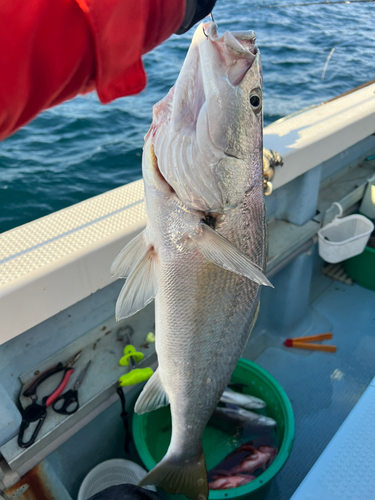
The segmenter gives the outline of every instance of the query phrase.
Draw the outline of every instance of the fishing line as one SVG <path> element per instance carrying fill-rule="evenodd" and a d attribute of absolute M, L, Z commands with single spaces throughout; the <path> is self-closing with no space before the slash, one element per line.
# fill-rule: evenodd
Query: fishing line
<path fill-rule="evenodd" d="M 332 1 L 328 0 L 323 0 L 325 1 L 312 2 L 289 4 L 279 4 L 263 5 L 259 5 L 253 8 L 257 9 L 261 9 L 265 8 L 265 9 L 288 8 L 300 6 L 321 5 L 331 5 L 342 4 L 365 3 L 374 3 L 375 0 L 336 0 Z"/>
<path fill-rule="evenodd" d="M 341 4 L 368 3 L 375 3 L 375 0 L 322 0 L 324 1 L 302 3 L 286 4 L 282 4 L 260 5 L 256 6 L 255 9 L 268 9 L 285 8 L 289 8 L 301 6 L 320 5 L 325 5 L 327 6 Z M 331 50 L 326 60 L 322 73 L 321 79 L 323 80 L 325 76 L 328 66 L 330 60 L 337 47 L 345 40 L 347 39 L 347 34 L 357 28 L 361 24 L 375 14 L 375 11 L 360 21 L 354 26 L 348 30 L 347 30 L 345 35 L 339 41 Z M 210 15 L 213 22 L 215 22 L 211 11 Z M 204 33 L 207 37 L 205 31 Z"/>
<path fill-rule="evenodd" d="M 323 5 L 327 6 L 341 4 L 366 3 L 374 3 L 375 0 L 323 0 L 316 2 L 304 2 L 292 4 L 279 4 L 263 5 L 259 5 L 254 8 L 259 9 L 263 9 L 290 8 L 300 6 Z M 361 24 L 375 14 L 375 11 L 360 21 L 354 26 L 348 30 L 347 30 L 345 34 L 330 51 L 325 63 L 322 73 L 321 79 L 323 80 L 325 76 L 328 66 L 329 62 L 333 55 L 336 49 L 341 43 L 347 39 L 347 34 L 357 28 Z"/>
<path fill-rule="evenodd" d="M 347 34 L 355 29 L 361 24 L 365 21 L 367 20 L 375 14 L 375 12 L 373 12 L 357 23 L 351 28 L 348 30 L 346 30 L 345 34 L 336 44 L 331 50 L 327 58 L 323 69 L 321 78 L 322 80 L 324 79 L 329 62 L 334 52 L 338 46 L 342 43 L 347 40 Z"/>

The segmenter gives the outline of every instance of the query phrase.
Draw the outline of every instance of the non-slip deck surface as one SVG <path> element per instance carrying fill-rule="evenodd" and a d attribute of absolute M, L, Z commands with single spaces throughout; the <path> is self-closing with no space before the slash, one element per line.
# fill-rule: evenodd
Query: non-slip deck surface
<path fill-rule="evenodd" d="M 375 496 L 375 378 L 370 385 L 329 444 L 319 459 L 293 496 L 291 500 L 329 500 L 333 499 L 348 500 L 373 500 Z"/>
<path fill-rule="evenodd" d="M 273 482 L 265 500 L 289 500 L 367 388 L 375 375 L 375 292 L 363 288 L 357 285 L 350 286 L 329 279 L 321 275 L 313 284 L 311 296 L 315 298 L 311 305 L 315 311 L 331 323 L 331 330 L 334 335 L 332 342 L 338 347 L 337 353 L 333 354 L 320 352 L 301 351 L 282 347 L 282 337 L 279 343 L 267 348 L 255 361 L 269 371 L 283 386 L 291 401 L 294 411 L 296 423 L 295 443 L 290 457 L 286 465 Z M 362 447 L 357 435 L 353 435 L 346 445 L 348 451 L 353 451 L 353 470 L 368 471 L 367 465 L 371 462 L 375 464 L 371 454 L 374 448 Z M 347 480 L 350 455 L 346 454 L 343 469 L 338 462 L 337 468 L 326 470 L 327 474 L 339 474 L 344 470 L 343 482 Z M 365 439 L 366 432 L 374 432 L 374 425 L 372 419 L 364 419 L 362 439 Z M 338 496 L 331 491 L 331 499 L 344 498 L 338 489 Z M 375 470 L 372 480 L 375 489 Z M 363 477 L 363 481 L 368 479 L 367 475 Z"/>

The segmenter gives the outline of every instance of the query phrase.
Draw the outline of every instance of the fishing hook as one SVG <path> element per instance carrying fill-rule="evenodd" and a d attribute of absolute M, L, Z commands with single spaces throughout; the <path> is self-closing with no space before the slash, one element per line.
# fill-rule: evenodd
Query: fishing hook
<path fill-rule="evenodd" d="M 204 25 L 202 25 L 203 32 L 207 39 L 208 38 L 209 38 L 204 28 Z M 210 16 L 213 23 L 215 23 L 215 22 L 212 12 L 208 15 Z"/>

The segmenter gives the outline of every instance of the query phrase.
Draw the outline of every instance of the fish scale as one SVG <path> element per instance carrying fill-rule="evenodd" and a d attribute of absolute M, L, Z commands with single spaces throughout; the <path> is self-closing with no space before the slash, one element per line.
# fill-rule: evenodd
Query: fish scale
<path fill-rule="evenodd" d="M 170 446 L 164 458 L 142 481 L 140 485 L 157 484 L 171 493 L 181 493 L 194 500 L 205 500 L 208 496 L 207 474 L 201 442 L 203 431 L 229 381 L 256 319 L 259 303 L 260 285 L 271 285 L 263 274 L 266 263 L 267 241 L 263 187 L 262 154 L 262 115 L 258 107 L 251 107 L 249 95 L 261 96 L 262 81 L 259 54 L 253 43 L 255 36 L 251 33 L 217 35 L 214 22 L 204 26 L 208 39 L 203 35 L 202 26 L 198 27 L 183 68 L 174 88 L 154 109 L 153 123 L 145 139 L 143 158 L 143 172 L 148 220 L 147 228 L 125 248 L 113 265 L 114 275 L 128 277 L 117 303 L 116 313 L 120 319 L 131 315 L 155 297 L 156 351 L 158 355 L 158 369 L 143 389 L 135 407 L 136 413 L 142 413 L 170 404 L 172 419 L 172 434 Z M 183 160 L 192 156 L 193 161 L 186 165 Z M 189 129 L 192 136 L 185 137 Z"/>

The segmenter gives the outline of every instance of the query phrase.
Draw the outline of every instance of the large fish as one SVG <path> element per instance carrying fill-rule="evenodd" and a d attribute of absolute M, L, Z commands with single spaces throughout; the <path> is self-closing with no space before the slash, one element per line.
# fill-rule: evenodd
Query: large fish
<path fill-rule="evenodd" d="M 169 448 L 164 458 L 142 481 L 141 485 L 159 485 L 171 493 L 181 493 L 193 499 L 204 500 L 208 497 L 207 475 L 201 440 L 204 429 L 226 386 L 244 347 L 256 318 L 259 304 L 260 285 L 270 285 L 264 274 L 266 262 L 267 240 L 263 187 L 262 154 L 262 81 L 260 59 L 253 32 L 227 33 L 218 37 L 215 23 L 208 23 L 197 28 L 181 72 L 175 85 L 164 99 L 154 106 L 152 125 L 144 140 L 143 173 L 148 221 L 146 229 L 127 246 L 113 263 L 112 271 L 115 276 L 127 278 L 116 307 L 117 319 L 129 317 L 155 298 L 156 340 L 159 368 L 144 388 L 136 404 L 135 411 L 140 414 L 153 410 L 169 403 L 172 417 L 172 436 Z"/>

